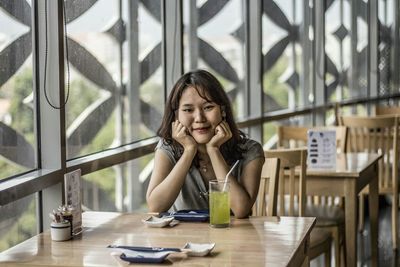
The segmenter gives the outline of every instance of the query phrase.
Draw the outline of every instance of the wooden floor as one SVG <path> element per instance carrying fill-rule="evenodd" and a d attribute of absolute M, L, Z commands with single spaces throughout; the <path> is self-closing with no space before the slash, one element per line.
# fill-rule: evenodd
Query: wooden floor
<path fill-rule="evenodd" d="M 399 252 L 392 249 L 391 224 L 391 206 L 387 203 L 385 199 L 380 197 L 380 201 L 379 206 L 380 206 L 379 217 L 379 233 L 378 238 L 379 260 L 378 266 L 391 267 L 400 267 L 400 257 Z M 370 236 L 369 229 L 369 221 L 366 217 L 365 228 L 364 232 L 358 234 L 358 263 L 357 265 L 362 267 L 367 266 L 371 266 L 370 255 L 370 246 L 369 240 Z M 324 266 L 322 256 L 310 262 L 312 263 L 309 266 L 314 267 Z M 367 208 L 367 204 L 366 207 L 366 214 L 368 217 Z M 333 260 L 331 266 L 335 266 L 334 262 Z M 334 255 L 334 251 L 332 251 L 332 255 Z"/>

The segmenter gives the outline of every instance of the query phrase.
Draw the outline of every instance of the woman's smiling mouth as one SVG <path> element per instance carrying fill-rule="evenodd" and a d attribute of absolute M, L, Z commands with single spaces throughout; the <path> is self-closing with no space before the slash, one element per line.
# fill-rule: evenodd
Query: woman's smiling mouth
<path fill-rule="evenodd" d="M 211 127 L 209 125 L 208 127 L 194 128 L 193 131 L 194 132 L 201 134 L 204 134 L 208 132 Z"/>

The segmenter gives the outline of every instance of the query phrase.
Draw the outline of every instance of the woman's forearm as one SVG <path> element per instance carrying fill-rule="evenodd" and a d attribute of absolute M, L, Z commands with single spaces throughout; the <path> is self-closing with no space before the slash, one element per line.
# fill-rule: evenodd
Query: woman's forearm
<path fill-rule="evenodd" d="M 233 212 L 236 218 L 242 218 L 247 217 L 250 213 L 253 203 L 253 202 L 247 191 L 245 189 L 236 179 L 231 179 L 229 180 L 230 184 L 230 199 L 231 209 Z"/>
<path fill-rule="evenodd" d="M 154 189 L 148 194 L 147 199 L 148 206 L 150 211 L 155 212 L 163 212 L 168 210 L 172 206 L 176 199 L 184 183 L 187 174 L 191 166 L 195 153 L 196 152 L 185 150 L 183 154 L 169 173 L 161 183 L 154 187 Z"/>

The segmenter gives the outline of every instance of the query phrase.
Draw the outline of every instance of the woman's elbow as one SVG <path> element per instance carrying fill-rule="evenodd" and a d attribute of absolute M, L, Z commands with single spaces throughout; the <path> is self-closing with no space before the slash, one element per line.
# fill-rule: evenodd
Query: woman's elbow
<path fill-rule="evenodd" d="M 161 208 L 159 204 L 156 203 L 158 202 L 152 201 L 152 200 L 150 196 L 147 196 L 146 199 L 148 210 L 150 212 L 162 212 L 160 208 Z"/>
<path fill-rule="evenodd" d="M 235 214 L 234 218 L 235 217 L 237 219 L 243 219 L 248 218 L 248 213 L 247 215 L 243 214 Z"/>
<path fill-rule="evenodd" d="M 237 219 L 241 219 L 248 218 L 248 217 L 250 214 L 250 210 L 246 208 L 241 209 L 236 211 L 234 211 L 234 217 Z"/>
<path fill-rule="evenodd" d="M 157 213 L 161 212 L 159 208 L 155 206 L 148 202 L 147 204 L 148 208 L 148 211 L 152 213 Z"/>
<path fill-rule="evenodd" d="M 167 211 L 169 209 L 166 209 L 163 207 L 159 205 L 155 205 L 150 203 L 147 203 L 148 207 L 148 211 L 152 213 L 159 213 Z"/>
<path fill-rule="evenodd" d="M 149 212 L 151 212 L 158 213 L 167 211 L 169 208 L 164 205 L 164 203 L 159 202 L 161 201 L 152 200 L 151 197 L 147 197 L 146 199 L 147 205 Z"/>

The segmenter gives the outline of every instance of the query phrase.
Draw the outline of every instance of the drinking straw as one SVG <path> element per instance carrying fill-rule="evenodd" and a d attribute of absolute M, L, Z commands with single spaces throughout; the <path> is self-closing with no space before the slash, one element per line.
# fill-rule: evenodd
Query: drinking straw
<path fill-rule="evenodd" d="M 235 168 L 236 166 L 239 162 L 239 160 L 237 160 L 226 175 L 224 182 L 223 192 L 226 191 L 226 186 L 228 178 L 231 173 Z"/>

